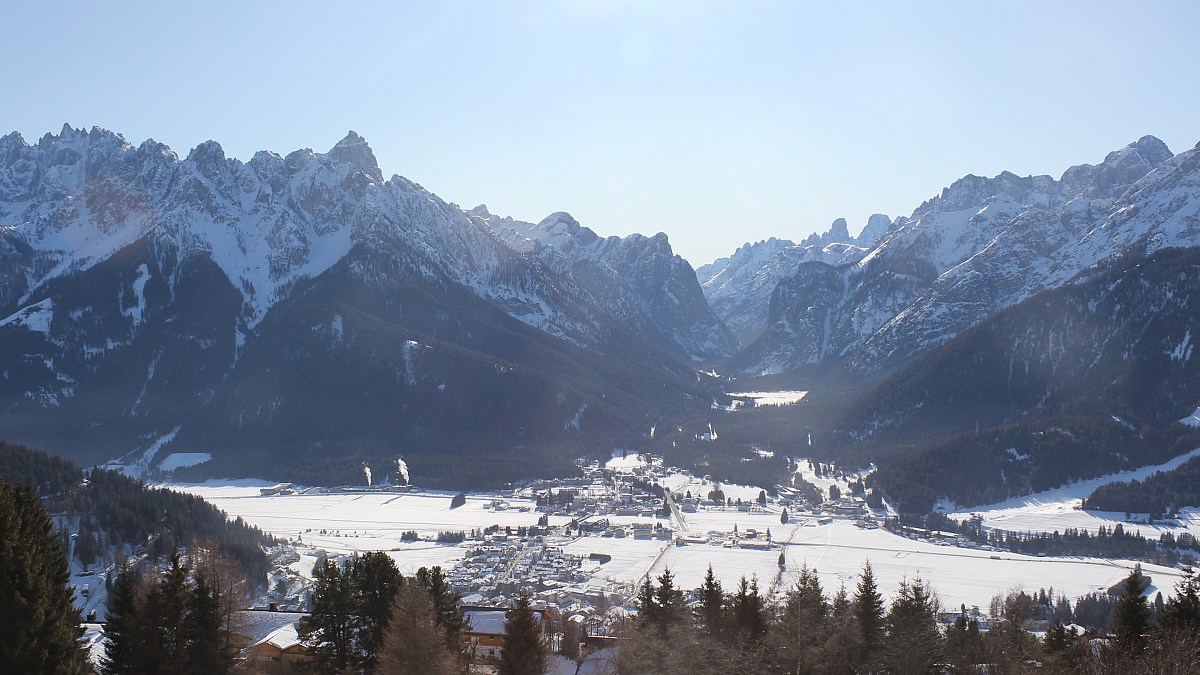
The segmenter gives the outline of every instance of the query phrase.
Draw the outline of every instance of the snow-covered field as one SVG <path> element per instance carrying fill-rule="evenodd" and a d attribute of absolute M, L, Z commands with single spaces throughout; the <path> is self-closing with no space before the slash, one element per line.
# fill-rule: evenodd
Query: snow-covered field
<path fill-rule="evenodd" d="M 762 406 L 766 405 L 775 406 L 780 406 L 791 405 L 797 403 L 807 395 L 808 391 L 756 391 L 754 392 L 746 392 L 728 393 L 727 396 L 746 398 L 752 399 L 756 405 Z"/>
<path fill-rule="evenodd" d="M 934 586 L 946 606 L 987 605 L 992 596 L 1020 586 L 1030 591 L 1044 586 L 1073 597 L 1112 586 L 1127 574 L 1133 562 L 1077 558 L 1043 558 L 951 547 L 899 537 L 881 529 L 863 529 L 849 520 L 836 518 L 821 523 L 815 518 L 795 513 L 785 526 L 774 509 L 761 514 L 731 510 L 703 510 L 685 515 L 691 533 L 770 531 L 773 542 L 784 542 L 785 567 L 778 567 L 780 548 L 757 550 L 723 547 L 718 543 L 677 545 L 664 540 L 585 536 L 562 544 L 565 552 L 583 557 L 599 552 L 613 557 L 607 563 L 584 562 L 596 581 L 636 585 L 647 574 L 656 575 L 669 566 L 682 588 L 698 587 L 709 564 L 726 588 L 734 588 L 741 576 L 756 577 L 762 590 L 790 585 L 802 563 L 817 569 L 824 588 L 831 595 L 841 583 L 851 590 L 865 561 L 870 560 L 885 596 L 894 592 L 901 579 L 919 575 Z M 399 542 L 400 534 L 411 529 L 428 538 L 440 531 L 535 524 L 540 515 L 529 500 L 505 499 L 508 509 L 491 509 L 495 497 L 471 496 L 461 508 L 450 510 L 451 493 L 324 493 L 260 496 L 260 488 L 272 485 L 262 481 L 239 481 L 228 484 L 209 483 L 171 486 L 206 498 L 233 517 L 237 516 L 277 536 L 305 543 L 301 560 L 291 566 L 302 575 L 309 576 L 317 548 L 340 554 L 370 550 L 386 550 L 407 574 L 422 566 L 452 567 L 462 556 L 465 548 L 428 542 Z M 1180 574 L 1174 570 L 1144 564 L 1156 588 L 1169 593 Z M 567 523 L 566 517 L 551 517 L 551 524 Z M 665 526 L 672 521 L 656 519 Z"/>
<path fill-rule="evenodd" d="M 238 481 L 232 485 L 210 481 L 202 484 L 172 484 L 171 488 L 198 495 L 224 511 L 231 517 L 242 517 L 248 522 L 278 537 L 296 539 L 333 551 L 346 552 L 390 549 L 397 546 L 402 533 L 415 530 L 419 535 L 432 537 L 443 531 L 464 531 L 496 525 L 514 527 L 536 525 L 541 514 L 535 512 L 533 500 L 468 496 L 465 504 L 457 509 L 450 509 L 453 492 L 400 493 L 378 492 L 321 493 L 261 496 L 260 489 L 274 484 L 263 481 Z M 549 520 L 554 525 L 563 525 L 571 520 L 565 517 L 554 517 Z M 493 508 L 493 502 L 499 500 L 504 508 Z"/>
<path fill-rule="evenodd" d="M 1094 531 L 1101 526 L 1111 529 L 1120 523 L 1126 531 L 1140 531 L 1144 536 L 1157 538 L 1163 531 L 1200 533 L 1200 509 L 1186 509 L 1181 512 L 1178 524 L 1148 524 L 1125 522 L 1125 513 L 1079 509 L 1081 501 L 1102 485 L 1113 482 L 1145 479 L 1156 472 L 1173 470 L 1191 458 L 1200 456 L 1200 448 L 1159 465 L 1148 466 L 1103 477 L 1077 482 L 1055 489 L 990 505 L 967 508 L 957 508 L 952 504 L 942 504 L 950 517 L 961 520 L 978 513 L 985 527 L 1022 532 L 1046 532 L 1061 531 L 1066 528 L 1076 528 Z"/>

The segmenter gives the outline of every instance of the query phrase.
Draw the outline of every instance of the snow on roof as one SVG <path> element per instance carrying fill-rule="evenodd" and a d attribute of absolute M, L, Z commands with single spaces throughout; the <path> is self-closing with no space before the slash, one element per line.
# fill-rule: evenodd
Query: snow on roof
<path fill-rule="evenodd" d="M 282 651 L 287 649 L 300 643 L 298 632 L 298 622 L 280 627 L 258 642 L 255 645 L 266 643 Z"/>
<path fill-rule="evenodd" d="M 505 634 L 505 623 L 507 610 L 502 608 L 480 608 L 476 609 L 465 609 L 464 613 L 471 627 L 469 632 L 501 635 Z M 534 611 L 535 619 L 540 623 L 542 619 L 542 611 Z"/>

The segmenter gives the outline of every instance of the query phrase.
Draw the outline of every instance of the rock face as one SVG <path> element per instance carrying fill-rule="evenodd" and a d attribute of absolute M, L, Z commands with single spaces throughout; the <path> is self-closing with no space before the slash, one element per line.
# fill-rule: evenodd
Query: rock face
<path fill-rule="evenodd" d="M 719 259 L 696 270 L 696 275 L 713 310 L 736 336 L 743 346 L 750 346 L 771 323 L 769 309 L 772 295 L 780 281 L 796 273 L 803 262 L 820 261 L 836 266 L 849 264 L 861 259 L 890 226 L 892 220 L 881 214 L 874 214 L 858 237 L 850 237 L 845 219 L 837 219 L 824 235 L 813 234 L 798 245 L 790 241 L 773 238 L 740 247 L 732 256 Z"/>
<path fill-rule="evenodd" d="M 1193 246 L 1200 242 L 1197 211 L 1200 151 L 1191 150 L 1174 157 L 1159 139 L 1147 137 L 1108 155 L 1101 164 L 1071 167 L 1058 181 L 1048 176 L 1021 177 L 1005 172 L 993 178 L 966 176 L 917 208 L 908 218 L 899 218 L 870 251 L 849 262 L 809 261 L 773 290 L 768 326 L 762 336 L 735 359 L 736 368 L 747 373 L 786 371 L 810 365 L 841 363 L 870 372 L 893 368 L 1042 290 L 1059 287 L 1086 268 L 1114 254 L 1131 249 L 1147 252 L 1170 246 Z"/>
<path fill-rule="evenodd" d="M 0 138 L 0 410 L 11 438 L 93 461 L 137 450 L 210 452 L 233 471 L 248 457 L 264 467 L 285 456 L 312 466 L 347 453 L 472 451 L 559 443 L 564 433 L 635 426 L 650 411 L 695 404 L 694 374 L 666 353 L 697 359 L 728 354 L 736 344 L 705 304 L 689 265 L 673 254 L 664 236 L 601 239 L 559 214 L 538 225 L 562 243 L 552 254 L 496 230 L 491 214 L 464 211 L 398 175 L 385 181 L 367 142 L 352 132 L 327 153 L 299 150 L 284 156 L 260 151 L 248 163 L 226 157 L 217 142 L 201 143 L 183 159 L 153 140 L 134 146 L 105 129 L 75 130 L 69 127 L 30 146 L 16 133 Z"/>
<path fill-rule="evenodd" d="M 732 355 L 739 346 L 736 339 L 709 307 L 690 264 L 672 251 L 665 234 L 601 238 L 566 213 L 551 214 L 536 225 L 488 214 L 485 207 L 477 207 L 472 213 L 485 216 L 486 223 L 527 260 L 543 265 L 570 280 L 596 304 L 660 348 L 686 359 L 704 361 Z"/>

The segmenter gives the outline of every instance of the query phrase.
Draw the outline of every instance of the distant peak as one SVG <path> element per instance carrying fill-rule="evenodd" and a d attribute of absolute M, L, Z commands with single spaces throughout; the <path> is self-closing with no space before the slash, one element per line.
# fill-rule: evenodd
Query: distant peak
<path fill-rule="evenodd" d="M 580 225 L 569 213 L 560 211 L 553 213 L 546 217 L 537 224 L 537 229 L 548 230 L 554 229 L 555 225 L 561 224 L 565 226 L 568 231 L 572 232 L 578 229 Z"/>
<path fill-rule="evenodd" d="M 338 163 L 348 163 L 372 177 L 375 182 L 383 183 L 383 176 L 373 153 L 366 140 L 352 130 L 327 153 L 327 157 Z"/>
<path fill-rule="evenodd" d="M 480 204 L 473 208 L 468 211 L 469 215 L 485 218 L 489 217 L 491 215 L 486 205 L 484 204 Z"/>

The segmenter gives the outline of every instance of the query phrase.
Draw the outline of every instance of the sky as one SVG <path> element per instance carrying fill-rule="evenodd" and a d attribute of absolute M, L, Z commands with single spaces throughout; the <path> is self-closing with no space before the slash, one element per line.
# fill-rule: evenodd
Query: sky
<path fill-rule="evenodd" d="M 773 236 L 798 240 L 844 216 L 855 234 L 872 214 L 904 215 L 964 174 L 1061 174 L 1069 165 L 1100 162 L 1106 153 L 1152 133 L 1178 153 L 1200 142 L 1200 40 L 1200 2 L 986 2 L 735 2 L 618 0 L 377 2 L 19 2 L 5 3 L 0 60 L 0 133 L 17 130 L 30 142 L 63 126 L 108 128 L 136 143 L 154 137 L 182 155 L 209 138 L 220 142 L 228 156 L 247 160 L 258 150 L 329 149 L 352 128 L 368 140 L 386 176 L 399 173 L 466 209 L 485 202 L 492 212 L 534 222 L 562 210 L 603 236 L 666 232 L 675 250 L 697 267 L 748 243 Z"/>

